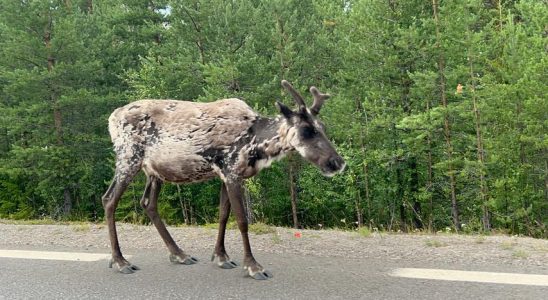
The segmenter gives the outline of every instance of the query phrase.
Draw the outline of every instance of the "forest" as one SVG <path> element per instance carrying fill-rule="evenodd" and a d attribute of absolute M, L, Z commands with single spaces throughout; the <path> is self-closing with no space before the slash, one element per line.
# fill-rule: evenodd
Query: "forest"
<path fill-rule="evenodd" d="M 364 226 L 372 230 L 403 232 L 417 231 L 479 233 L 498 232 L 548 238 L 548 201 L 548 39 L 548 0 L 539 0 L 100 0 L 0 0 L 0 218 L 103 221 L 102 197 L 113 175 L 114 155 L 107 127 L 107 118 L 114 109 L 139 99 L 174 99 L 206 102 L 237 96 L 263 115 L 276 116 L 276 100 L 295 107 L 295 103 L 279 84 L 286 78 L 310 101 L 309 86 L 331 94 L 321 113 L 328 135 L 347 163 L 346 171 L 332 178 L 323 177 L 317 168 L 293 154 L 246 182 L 246 201 L 251 221 L 298 228 L 336 228 L 353 229 Z M 203 224 L 217 222 L 220 179 L 191 185 L 165 184 L 160 197 L 160 215 L 169 224 Z M 145 181 L 141 173 L 124 195 L 116 214 L 118 221 L 149 223 L 139 204 Z"/>

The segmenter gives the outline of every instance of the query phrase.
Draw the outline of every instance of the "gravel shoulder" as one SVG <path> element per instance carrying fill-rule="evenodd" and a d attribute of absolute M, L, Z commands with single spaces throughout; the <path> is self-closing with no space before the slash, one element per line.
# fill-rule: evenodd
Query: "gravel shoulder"
<path fill-rule="evenodd" d="M 484 235 L 428 234 L 398 234 L 374 233 L 366 237 L 350 231 L 326 230 L 297 230 L 285 228 L 272 227 L 272 232 L 261 234 L 249 233 L 253 251 L 277 254 L 293 254 L 323 258 L 336 257 L 355 259 L 378 259 L 389 260 L 395 263 L 399 261 L 411 261 L 424 265 L 483 265 L 499 265 L 508 268 L 516 267 L 544 272 L 548 272 L 548 240 L 512 236 L 498 235 L 482 236 Z M 40 247 L 51 249 L 81 249 L 87 251 L 108 251 L 109 245 L 107 228 L 104 224 L 80 223 L 65 225 L 22 225 L 0 220 L 0 248 L 17 249 Z M 154 226 L 148 226 L 118 223 L 118 231 L 122 251 L 130 253 L 143 249 L 155 249 L 167 251 Z M 187 226 L 167 228 L 180 246 L 188 253 L 209 253 L 213 251 L 217 230 L 212 228 Z M 239 230 L 227 230 L 226 245 L 229 254 L 240 255 L 242 247 Z M 300 233 L 300 237 L 296 237 L 296 232 Z"/>

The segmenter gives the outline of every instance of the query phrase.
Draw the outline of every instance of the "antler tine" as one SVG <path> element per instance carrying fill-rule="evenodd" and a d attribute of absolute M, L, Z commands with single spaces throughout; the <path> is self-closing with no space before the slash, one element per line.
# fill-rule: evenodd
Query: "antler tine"
<path fill-rule="evenodd" d="M 319 112 L 321 108 L 324 103 L 330 96 L 329 94 L 324 94 L 320 93 L 318 89 L 316 87 L 312 86 L 310 89 L 310 91 L 313 96 L 314 100 L 313 104 L 310 108 L 310 110 L 313 115 L 317 115 Z"/>
<path fill-rule="evenodd" d="M 306 105 L 302 97 L 287 80 L 282 80 L 281 83 L 284 88 L 291 94 L 295 101 L 298 105 L 300 109 L 305 109 L 306 107 Z"/>

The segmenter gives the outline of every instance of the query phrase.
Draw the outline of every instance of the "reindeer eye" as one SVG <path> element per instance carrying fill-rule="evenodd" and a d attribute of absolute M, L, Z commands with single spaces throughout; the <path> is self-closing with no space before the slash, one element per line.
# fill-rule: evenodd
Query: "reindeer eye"
<path fill-rule="evenodd" d="M 300 129 L 300 134 L 303 139 L 310 139 L 316 136 L 317 132 L 314 127 L 304 127 Z"/>

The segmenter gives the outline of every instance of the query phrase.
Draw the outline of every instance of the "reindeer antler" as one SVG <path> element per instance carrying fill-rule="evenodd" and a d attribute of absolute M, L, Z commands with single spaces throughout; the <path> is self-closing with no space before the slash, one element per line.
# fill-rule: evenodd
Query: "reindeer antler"
<path fill-rule="evenodd" d="M 287 80 L 282 80 L 281 83 L 284 88 L 290 93 L 299 107 L 299 109 L 306 109 L 306 105 L 302 97 L 293 87 Z"/>
<path fill-rule="evenodd" d="M 314 100 L 313 104 L 310 108 L 310 110 L 313 115 L 317 115 L 319 112 L 321 108 L 324 103 L 330 96 L 329 94 L 324 94 L 320 93 L 318 89 L 316 87 L 312 86 L 310 89 L 310 91 L 313 96 Z"/>

